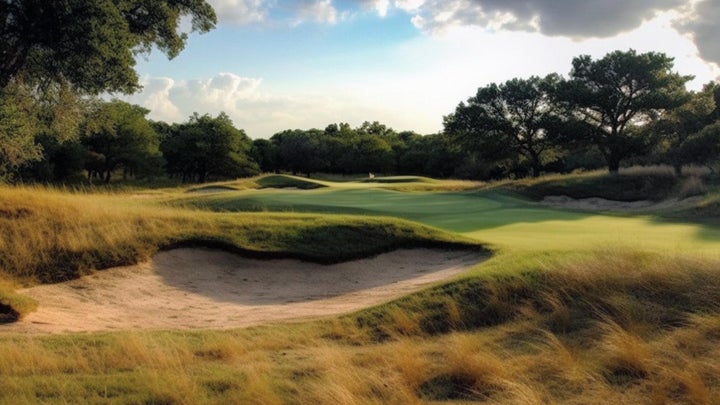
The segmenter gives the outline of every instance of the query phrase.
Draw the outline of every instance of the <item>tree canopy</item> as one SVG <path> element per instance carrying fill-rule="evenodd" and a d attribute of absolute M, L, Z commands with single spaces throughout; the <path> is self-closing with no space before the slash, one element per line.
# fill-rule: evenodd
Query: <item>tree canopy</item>
<path fill-rule="evenodd" d="M 486 158 L 500 159 L 513 154 L 520 154 L 530 162 L 533 176 L 539 176 L 542 166 L 544 155 L 552 145 L 552 135 L 557 129 L 561 120 L 558 107 L 555 101 L 556 89 L 561 80 L 559 75 L 552 74 L 542 78 L 535 76 L 525 79 L 513 79 L 499 85 L 494 83 L 478 89 L 476 95 L 459 104 L 454 113 L 443 118 L 446 133 L 454 135 L 458 141 L 478 151 Z"/>
<path fill-rule="evenodd" d="M 161 166 L 161 159 L 158 136 L 146 118 L 150 110 L 121 101 L 116 101 L 98 103 L 85 123 L 82 140 L 87 149 L 86 167 L 90 175 L 97 174 L 107 183 L 110 181 L 112 174 L 118 167 L 122 167 L 126 173 L 135 173 L 139 171 L 152 171 L 153 166 Z"/>
<path fill-rule="evenodd" d="M 247 176 L 257 174 L 259 170 L 258 164 L 248 156 L 253 143 L 243 130 L 235 128 L 230 118 L 224 113 L 220 113 L 216 118 L 206 114 L 201 116 L 195 112 L 188 122 L 168 128 L 169 134 L 164 134 L 161 148 L 167 162 L 167 169 L 170 174 L 182 176 L 183 181 L 195 181 L 204 182 L 211 178 L 228 178 Z"/>
<path fill-rule="evenodd" d="M 179 32 L 179 23 L 182 17 L 190 17 L 192 31 L 206 32 L 214 27 L 216 16 L 211 6 L 204 0 L 3 0 L 0 4 L 0 88 L 4 88 L 11 80 L 15 79 L 43 86 L 55 82 L 69 82 L 79 91 L 92 94 L 104 92 L 135 92 L 139 87 L 138 76 L 134 70 L 136 53 L 149 51 L 155 46 L 172 58 L 182 50 L 187 39 L 187 33 Z"/>
<path fill-rule="evenodd" d="M 693 77 L 684 76 L 672 71 L 674 59 L 662 53 L 651 52 L 639 54 L 635 50 L 610 52 L 601 59 L 594 60 L 588 55 L 579 56 L 573 59 L 570 80 L 561 88 L 561 98 L 567 102 L 569 111 L 586 126 L 586 131 L 576 134 L 597 147 L 606 159 L 610 172 L 617 172 L 621 161 L 639 151 L 646 145 L 645 139 L 636 136 L 644 131 L 632 130 L 633 126 L 646 124 L 661 112 L 681 105 L 688 99 L 684 84 Z"/>

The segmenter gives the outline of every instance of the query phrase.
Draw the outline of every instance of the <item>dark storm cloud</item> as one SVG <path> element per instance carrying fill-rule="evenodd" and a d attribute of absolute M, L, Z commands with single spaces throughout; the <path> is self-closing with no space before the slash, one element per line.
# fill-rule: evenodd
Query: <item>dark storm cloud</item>
<path fill-rule="evenodd" d="M 637 28 L 645 21 L 654 17 L 657 13 L 667 11 L 676 11 L 678 16 L 673 26 L 680 32 L 693 38 L 703 60 L 720 64 L 720 0 L 426 0 L 413 12 L 415 16 L 413 20 L 418 27 L 431 32 L 440 31 L 451 26 L 477 26 L 520 31 L 533 31 L 552 36 L 563 36 L 579 39 L 597 37 L 608 37 Z"/>
<path fill-rule="evenodd" d="M 720 23 L 720 1 L 714 0 L 706 0 L 695 5 L 692 13 L 688 19 L 677 23 L 676 28 L 681 32 L 691 35 L 700 52 L 700 56 L 705 60 L 714 62 L 720 64 Z"/>

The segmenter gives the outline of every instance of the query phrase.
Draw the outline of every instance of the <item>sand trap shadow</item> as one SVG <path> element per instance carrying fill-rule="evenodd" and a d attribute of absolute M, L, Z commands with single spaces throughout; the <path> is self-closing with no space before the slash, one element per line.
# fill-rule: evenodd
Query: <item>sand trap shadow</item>
<path fill-rule="evenodd" d="M 271 305 L 319 300 L 384 286 L 406 282 L 411 286 L 446 277 L 479 262 L 483 257 L 479 252 L 461 251 L 450 251 L 423 249 L 399 250 L 365 259 L 330 265 L 324 265 L 296 260 L 264 260 L 250 259 L 222 251 L 201 249 L 177 249 L 157 254 L 152 263 L 153 271 L 160 276 L 165 284 L 218 301 L 250 305 Z"/>
<path fill-rule="evenodd" d="M 361 260 L 326 266 L 294 260 L 255 260 L 216 250 L 200 249 L 176 249 L 157 254 L 152 261 L 138 265 L 105 270 L 83 278 L 59 284 L 38 286 L 18 291 L 39 301 L 39 309 L 14 324 L 0 326 L 0 333 L 58 333 L 117 330 L 184 329 L 224 329 L 308 319 L 348 313 L 395 299 L 459 274 L 486 258 L 481 252 L 420 249 L 400 250 Z"/>

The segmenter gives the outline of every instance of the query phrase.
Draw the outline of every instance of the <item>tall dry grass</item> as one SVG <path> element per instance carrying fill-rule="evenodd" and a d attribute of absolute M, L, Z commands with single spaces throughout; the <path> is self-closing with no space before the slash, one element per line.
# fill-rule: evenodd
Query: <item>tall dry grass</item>
<path fill-rule="evenodd" d="M 219 246 L 261 256 L 287 256 L 323 262 L 331 262 L 369 255 L 404 246 L 441 245 L 478 245 L 466 239 L 405 221 L 389 219 L 308 214 L 216 213 L 166 206 L 161 203 L 166 196 L 150 197 L 125 193 L 88 194 L 67 192 L 39 187 L 0 187 L 0 276 L 25 283 L 62 281 L 98 269 L 134 263 L 147 258 L 159 249 L 181 243 L 199 243 Z"/>
<path fill-rule="evenodd" d="M 719 263 L 710 259 L 677 257 L 620 250 L 602 250 L 587 254 L 573 254 L 493 260 L 486 272 L 371 310 L 328 321 L 231 331 L 130 333 L 36 337 L 0 337 L 0 403 L 69 403 L 264 403 L 317 404 L 422 403 L 437 401 L 480 401 L 491 404 L 624 404 L 714 404 L 720 393 L 720 290 Z M 458 318 L 439 329 L 438 321 L 452 313 Z"/>

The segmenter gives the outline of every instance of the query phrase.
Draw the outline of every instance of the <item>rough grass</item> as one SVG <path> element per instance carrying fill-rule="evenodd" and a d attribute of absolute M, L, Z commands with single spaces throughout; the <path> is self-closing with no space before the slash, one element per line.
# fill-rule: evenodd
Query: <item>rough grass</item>
<path fill-rule="evenodd" d="M 720 368 L 714 360 L 720 356 L 720 281 L 717 262 L 624 251 L 601 251 L 594 254 L 547 255 L 543 257 L 497 258 L 488 271 L 399 301 L 334 320 L 232 331 L 123 333 L 29 337 L 0 335 L 0 403 L 220 403 L 424 403 L 428 401 L 480 401 L 493 404 L 597 403 L 674 403 L 711 404 L 720 394 Z"/>
<path fill-rule="evenodd" d="M 167 195 L 136 196 L 68 194 L 42 189 L 0 189 L 3 243 L 18 243 L 17 251 L 0 249 L 7 263 L 33 263 L 32 251 L 55 245 L 87 252 L 78 263 L 97 263 L 92 244 L 114 253 L 97 257 L 125 258 L 181 241 L 209 241 L 264 254 L 303 254 L 322 260 L 340 255 L 317 247 L 329 243 L 351 258 L 365 241 L 378 248 L 391 248 L 387 241 L 465 243 L 470 236 L 503 245 L 501 253 L 462 278 L 378 307 L 330 320 L 229 331 L 118 333 L 47 336 L 0 336 L 0 403 L 139 403 L 186 404 L 207 403 L 320 404 L 411 403 L 472 401 L 493 404 L 534 404 L 563 403 L 714 404 L 720 393 L 720 282 L 717 229 L 708 224 L 664 223 L 652 218 L 627 218 L 571 213 L 543 208 L 505 193 L 396 193 L 348 186 L 343 189 L 269 192 L 260 200 L 268 210 L 268 200 L 291 207 L 310 206 L 323 214 L 211 212 L 187 209 L 187 196 Z M 335 215 L 345 209 L 354 213 L 403 217 L 466 235 L 455 236 L 400 220 Z M 192 196 L 208 204 L 237 204 L 237 200 L 218 200 L 221 196 Z M 606 247 L 631 243 L 633 238 L 652 240 L 640 249 Z M 39 276 L 20 273 L 8 277 L 30 280 Z M 28 234 L 28 244 L 19 243 Z"/>
<path fill-rule="evenodd" d="M 158 206 L 127 194 L 75 194 L 39 188 L 1 188 L 0 194 L 0 253 L 0 274 L 23 283 L 54 282 L 73 278 L 93 270 L 134 263 L 147 258 L 159 249 L 180 245 L 192 244 L 223 247 L 243 254 L 260 257 L 291 257 L 326 263 L 331 263 L 374 254 L 402 247 L 439 246 L 479 246 L 474 241 L 394 218 L 375 218 L 306 214 L 240 214 L 204 212 Z"/>
<path fill-rule="evenodd" d="M 545 197 L 562 195 L 577 199 L 598 197 L 611 200 L 628 202 L 646 200 L 657 202 L 671 198 L 681 199 L 703 195 L 720 187 L 720 178 L 715 174 L 705 169 L 696 167 L 685 167 L 681 175 L 677 175 L 671 166 L 634 166 L 621 169 L 618 174 L 613 175 L 603 171 L 593 171 L 561 175 L 557 174 L 548 175 L 535 179 L 525 179 L 510 181 L 502 181 L 488 185 L 488 189 L 506 189 L 513 190 L 533 200 L 541 200 Z"/>
<path fill-rule="evenodd" d="M 16 286 L 12 283 L 8 281 L 0 279 L 0 324 L 13 322 L 17 321 L 27 314 L 37 309 L 37 303 L 32 299 L 19 294 L 14 291 Z"/>

